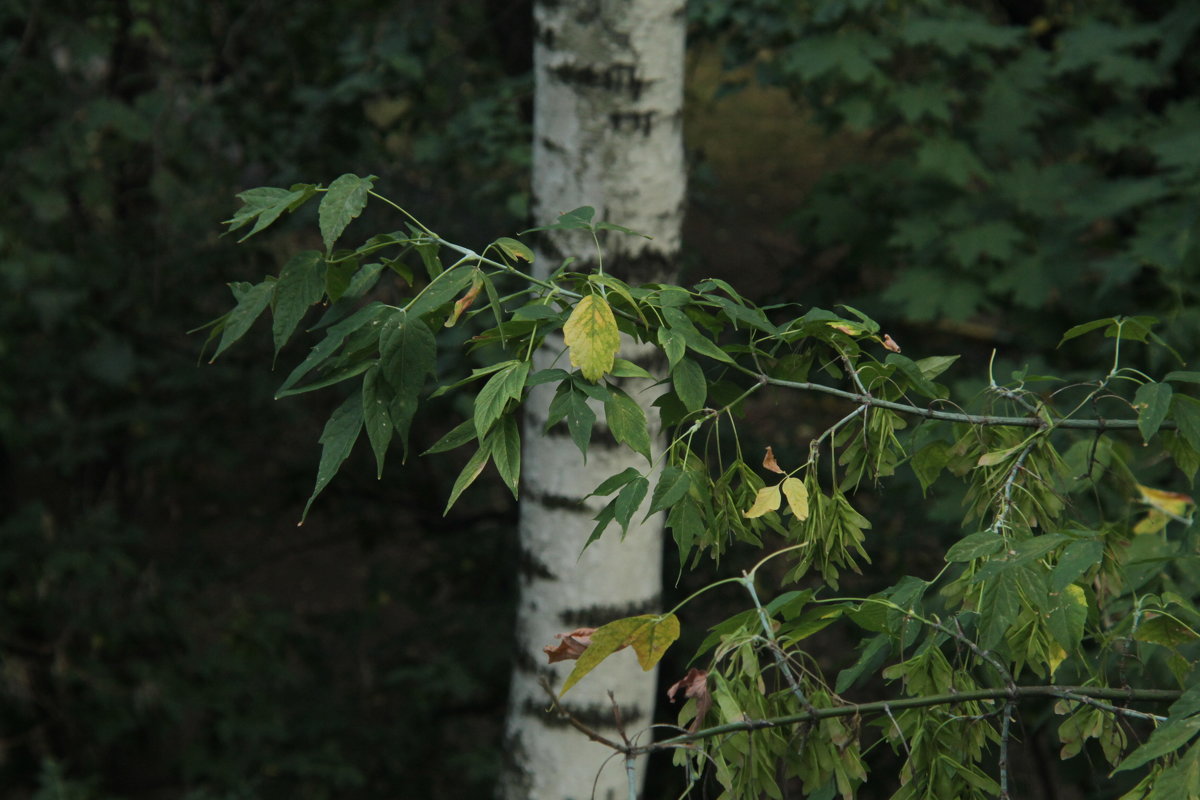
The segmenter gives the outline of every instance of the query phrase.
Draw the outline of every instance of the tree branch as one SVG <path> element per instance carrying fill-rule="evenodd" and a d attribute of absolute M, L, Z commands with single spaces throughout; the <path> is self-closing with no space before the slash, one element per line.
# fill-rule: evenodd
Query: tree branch
<path fill-rule="evenodd" d="M 787 726 L 829 718 L 879 713 L 891 715 L 892 711 L 984 700 L 1002 700 L 1011 701 L 1040 697 L 1055 697 L 1079 701 L 1085 698 L 1149 702 L 1172 702 L 1183 694 L 1178 690 L 1148 689 L 1123 689 L 1103 687 L 1078 686 L 1030 685 L 998 688 L 912 698 L 862 703 L 853 703 L 767 719 L 732 722 L 673 737 L 636 748 L 639 753 L 674 747 L 730 733 Z"/>
<path fill-rule="evenodd" d="M 758 378 L 761 382 L 770 385 L 828 394 L 852 401 L 866 407 L 882 408 L 909 415 L 937 420 L 987 426 L 1006 426 L 1049 429 L 1054 428 L 1063 428 L 1093 430 L 1131 430 L 1137 428 L 1138 421 L 1130 419 L 1062 419 L 1051 421 L 1035 416 L 1009 416 L 977 415 L 946 411 L 876 398 L 870 395 L 843 390 L 817 383 L 784 380 L 760 374 Z M 1160 429 L 1173 430 L 1177 427 L 1173 420 L 1165 420 Z"/>

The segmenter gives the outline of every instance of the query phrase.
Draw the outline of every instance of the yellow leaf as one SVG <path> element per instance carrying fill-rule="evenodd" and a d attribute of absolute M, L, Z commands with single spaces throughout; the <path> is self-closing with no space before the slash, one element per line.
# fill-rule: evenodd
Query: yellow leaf
<path fill-rule="evenodd" d="M 783 494 L 786 498 L 789 508 L 798 521 L 806 520 L 809 513 L 807 491 L 803 482 L 795 477 L 789 477 L 784 480 L 781 486 Z"/>
<path fill-rule="evenodd" d="M 586 379 L 595 382 L 612 369 L 620 344 L 619 331 L 611 308 L 605 299 L 599 295 L 593 294 L 582 298 L 573 310 L 563 328 L 564 340 L 570 350 L 570 363 L 579 368 Z"/>
<path fill-rule="evenodd" d="M 779 510 L 782 501 L 780 491 L 780 487 L 776 485 L 762 488 L 758 490 L 756 498 L 751 508 L 743 513 L 746 518 L 759 518 L 769 512 Z"/>

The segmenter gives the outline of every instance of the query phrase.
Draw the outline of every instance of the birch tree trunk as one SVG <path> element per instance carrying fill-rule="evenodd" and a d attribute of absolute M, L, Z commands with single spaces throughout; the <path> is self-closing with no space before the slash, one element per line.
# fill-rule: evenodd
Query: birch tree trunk
<path fill-rule="evenodd" d="M 535 4 L 535 94 L 533 188 L 535 223 L 550 223 L 561 213 L 587 204 L 596 208 L 596 216 L 654 236 L 652 240 L 610 233 L 604 245 L 604 270 L 633 283 L 657 280 L 674 275 L 679 248 L 685 184 L 682 126 L 685 20 L 684 0 L 543 0 Z M 580 555 L 600 505 L 582 499 L 605 477 L 632 465 L 644 470 L 648 463 L 603 435 L 603 412 L 585 464 L 563 426 L 543 433 L 551 392 L 544 384 L 529 401 L 525 424 L 520 524 L 522 571 L 517 626 L 517 652 L 506 728 L 509 764 L 502 791 L 508 800 L 586 800 L 627 798 L 625 765 L 615 758 L 596 776 L 611 751 L 591 741 L 546 712 L 549 701 L 538 679 L 560 687 L 573 662 L 548 666 L 541 648 L 555 642 L 554 634 L 660 609 L 662 520 L 657 516 L 639 526 L 640 513 L 623 541 L 615 527 Z M 593 727 L 616 734 L 608 690 L 614 693 L 628 733 L 644 729 L 652 720 L 656 674 L 641 671 L 631 650 L 609 659 L 564 697 L 566 708 Z M 542 240 L 535 264 L 544 276 L 571 255 L 578 260 L 572 268 L 587 269 L 597 261 L 592 241 L 577 232 L 559 232 Z M 567 366 L 561 338 L 548 339 L 537 356 L 540 366 Z M 654 371 L 649 351 L 638 353 L 627 340 L 620 355 Z M 646 382 L 623 387 L 646 408 L 655 395 Z M 647 414 L 653 439 L 657 441 L 656 411 Z"/>

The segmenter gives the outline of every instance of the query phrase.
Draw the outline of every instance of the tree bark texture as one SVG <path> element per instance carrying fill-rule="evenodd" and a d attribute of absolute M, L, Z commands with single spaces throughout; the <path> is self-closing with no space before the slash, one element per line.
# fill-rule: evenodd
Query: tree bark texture
<path fill-rule="evenodd" d="M 679 251 L 685 187 L 682 117 L 685 10 L 683 0 L 543 0 L 535 5 L 535 84 L 533 204 L 536 225 L 551 222 L 562 213 L 587 204 L 596 208 L 596 217 L 650 234 L 651 240 L 609 232 L 604 241 L 604 270 L 634 284 L 673 276 Z M 502 792 L 510 800 L 618 799 L 628 797 L 624 765 L 618 757 L 601 766 L 612 753 L 547 713 L 548 699 L 538 680 L 560 688 L 574 661 L 548 666 L 542 647 L 556 642 L 554 635 L 581 627 L 595 627 L 617 618 L 661 611 L 662 521 L 657 515 L 641 525 L 639 513 L 623 541 L 616 526 L 580 555 L 602 503 L 584 498 L 602 479 L 631 465 L 645 471 L 648 462 L 607 437 L 600 407 L 594 439 L 585 464 L 563 425 L 544 431 L 552 388 L 545 384 L 535 389 L 526 410 L 520 521 L 522 560 L 517 626 L 517 651 L 506 731 L 508 766 Z M 644 730 L 652 719 L 656 675 L 640 669 L 631 650 L 614 654 L 564 697 L 564 706 L 589 725 L 616 737 L 610 690 L 619 704 L 627 733 Z M 544 236 L 537 250 L 536 268 L 544 277 L 570 256 L 576 259 L 571 269 L 589 270 L 596 265 L 595 246 L 587 234 L 571 231 Z M 621 383 L 646 411 L 654 441 L 658 443 L 657 411 L 648 406 L 657 394 L 647 381 Z M 548 338 L 537 355 L 537 366 L 570 368 L 560 336 Z M 654 371 L 651 352 L 624 341 L 620 355 Z"/>

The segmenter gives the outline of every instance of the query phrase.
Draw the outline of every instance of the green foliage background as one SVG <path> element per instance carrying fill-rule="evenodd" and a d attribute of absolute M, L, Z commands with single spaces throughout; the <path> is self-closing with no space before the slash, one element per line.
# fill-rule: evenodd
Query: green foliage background
<path fill-rule="evenodd" d="M 379 797 L 416 785 L 445 798 L 486 792 L 497 767 L 512 595 L 511 507 L 500 486 L 483 489 L 454 517 L 439 517 L 457 465 L 429 462 L 377 485 L 369 459 L 351 460 L 302 529 L 294 528 L 317 460 L 313 433 L 331 410 L 318 398 L 273 403 L 265 336 L 201 370 L 186 330 L 226 308 L 220 280 L 253 280 L 278 268 L 276 252 L 316 244 L 297 228 L 236 250 L 216 233 L 240 189 L 354 172 L 377 175 L 389 194 L 453 239 L 480 243 L 524 226 L 529 99 L 527 5 L 507 3 L 27 1 L 0 8 L 0 87 L 11 111 L 0 123 L 0 171 L 7 194 L 0 221 L 0 783 L 12 797 Z M 1200 185 L 1199 14 L 1190 2 L 810 2 L 695 0 L 688 5 L 695 52 L 721 54 L 727 90 L 784 90 L 831 138 L 813 143 L 828 155 L 803 195 L 767 199 L 778 229 L 748 228 L 745 236 L 796 237 L 795 259 L 783 264 L 744 263 L 744 245 L 690 255 L 693 276 L 726 275 L 749 296 L 757 289 L 813 305 L 849 302 L 886 321 L 905 348 L 966 352 L 981 366 L 994 346 L 1005 369 L 1046 360 L 1059 372 L 1096 366 L 1090 349 L 1052 346 L 1070 324 L 1108 314 L 1151 312 L 1167 318 L 1170 343 L 1190 357 L 1200 328 L 1195 292 Z M 947 534 L 958 498 L 914 495 L 893 509 L 894 548 L 875 563 L 898 574 L 919 572 L 921 554 Z M 710 228 L 739 216 L 738 177 L 720 170 L 720 136 L 696 144 L 694 220 L 721 206 Z M 820 425 L 797 423 L 821 407 L 757 408 L 764 440 L 782 450 Z M 413 434 L 434 441 L 452 417 L 448 405 Z M 740 180 L 766 182 L 760 167 Z"/>

